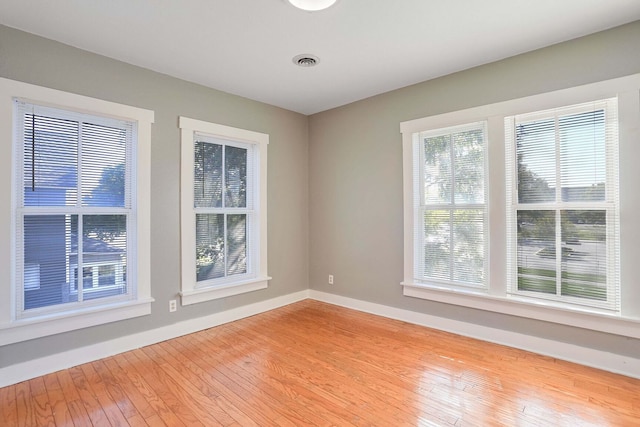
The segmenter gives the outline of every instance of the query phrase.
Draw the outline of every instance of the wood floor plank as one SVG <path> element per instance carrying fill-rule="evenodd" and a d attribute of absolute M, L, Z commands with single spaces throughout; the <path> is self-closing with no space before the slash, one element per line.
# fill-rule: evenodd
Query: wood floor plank
<path fill-rule="evenodd" d="M 162 389 L 159 385 L 154 386 L 148 382 L 145 377 L 132 366 L 127 359 L 126 354 L 120 354 L 113 357 L 113 361 L 123 372 L 127 379 L 124 381 L 128 381 L 134 386 L 138 393 L 149 405 L 153 409 L 152 416 L 157 415 L 167 424 L 173 426 L 187 426 L 167 403 L 162 399 L 161 395 L 168 396 L 171 391 Z"/>
<path fill-rule="evenodd" d="M 44 377 L 36 377 L 36 378 L 29 380 L 30 393 L 32 397 L 38 396 L 39 395 L 46 394 L 46 387 L 44 381 Z"/>
<path fill-rule="evenodd" d="M 127 420 L 140 418 L 144 419 L 138 411 L 133 403 L 126 394 L 114 376 L 102 360 L 91 362 L 91 365 L 97 374 L 99 375 L 103 382 L 106 390 L 120 410 L 123 415 Z M 140 421 L 134 421 L 138 423 Z"/>
<path fill-rule="evenodd" d="M 245 394 L 253 396 L 262 403 L 273 408 L 278 408 L 282 415 L 302 425 L 317 425 L 321 424 L 322 419 L 301 405 L 286 404 L 292 399 L 291 398 L 278 392 L 272 383 L 260 381 L 256 378 L 252 378 L 242 369 L 240 364 L 235 361 L 225 362 L 225 355 L 213 354 L 207 352 L 201 356 L 210 363 L 216 364 L 217 370 L 243 389 Z M 187 338 L 201 345 L 206 342 L 206 338 L 201 334 L 193 334 Z M 226 351 L 227 355 L 231 350 L 226 347 Z"/>
<path fill-rule="evenodd" d="M 35 426 L 35 410 L 30 393 L 30 386 L 28 381 L 25 381 L 16 385 L 15 393 L 17 410 L 17 424 L 19 427 L 28 426 Z"/>
<path fill-rule="evenodd" d="M 32 398 L 34 409 L 34 426 L 43 427 L 55 427 L 56 424 L 52 410 L 52 407 L 47 395 L 46 392 L 43 394 L 39 394 L 33 397 Z"/>
<path fill-rule="evenodd" d="M 62 391 L 67 401 L 79 400 L 80 396 L 74 384 L 68 369 L 66 370 L 57 371 L 56 375 Z"/>
<path fill-rule="evenodd" d="M 40 427 L 48 427 L 55 426 L 54 417 L 52 411 L 52 407 L 48 397 L 44 379 L 43 377 L 38 377 L 29 381 L 30 393 L 30 398 L 33 410 L 33 425 Z"/>
<path fill-rule="evenodd" d="M 212 426 L 217 425 L 228 426 L 234 423 L 234 420 L 223 410 L 218 406 L 215 398 L 218 396 L 214 394 L 203 394 L 198 388 L 193 386 L 190 382 L 180 380 L 180 376 L 175 377 L 165 371 L 155 362 L 153 358 L 156 354 L 151 345 L 149 348 L 133 351 L 130 355 L 131 360 L 135 355 L 145 377 L 155 376 L 162 386 L 172 391 L 172 407 L 180 406 L 179 414 L 183 420 L 188 421 L 189 425 L 194 425 Z"/>
<path fill-rule="evenodd" d="M 341 424 L 347 426 L 352 425 L 348 420 L 349 415 L 344 409 L 344 404 L 336 399 L 331 399 L 316 392 L 317 390 L 304 383 L 296 376 L 287 375 L 286 368 L 273 357 L 257 355 L 269 350 L 262 349 L 245 352 L 239 345 L 254 345 L 255 341 L 251 342 L 242 338 L 229 324 L 230 332 L 234 335 L 233 344 L 234 350 L 246 355 L 240 361 L 240 366 L 248 376 L 272 384 L 274 391 L 279 394 L 295 400 L 305 407 L 317 414 L 321 419 L 330 424 Z M 219 342 L 227 347 L 231 347 L 231 341 L 218 337 Z"/>
<path fill-rule="evenodd" d="M 278 309 L 0 389 L 0 423 L 1 427 L 30 426 L 223 426 L 227 427 L 284 426 L 492 426 L 640 426 L 640 380 L 506 347 L 315 301 L 307 300 Z"/>
<path fill-rule="evenodd" d="M 74 400 L 68 402 L 68 406 L 73 422 L 74 426 L 79 427 L 93 427 L 88 414 L 83 404 L 80 400 Z"/>
<path fill-rule="evenodd" d="M 54 424 L 58 427 L 70 427 L 74 426 L 69 408 L 56 374 L 52 373 L 43 377 L 47 395 L 50 403 L 54 420 Z"/>
<path fill-rule="evenodd" d="M 0 419 L 4 420 L 8 425 L 18 425 L 18 417 L 16 397 L 16 390 L 17 386 L 13 386 L 0 388 Z"/>
<path fill-rule="evenodd" d="M 77 367 L 81 369 L 86 379 L 86 383 L 90 390 L 102 409 L 111 426 L 114 427 L 125 427 L 129 425 L 125 417 L 116 402 L 109 393 L 104 382 L 91 363 L 88 363 Z"/>
<path fill-rule="evenodd" d="M 146 356 L 157 363 L 158 369 L 163 371 L 160 375 L 174 379 L 181 396 L 188 396 L 190 401 L 195 404 L 194 412 L 202 420 L 206 420 L 210 414 L 216 421 L 225 426 L 229 426 L 234 424 L 240 420 L 245 425 L 249 426 L 257 424 L 222 398 L 218 392 L 207 384 L 200 378 L 193 375 L 184 367 L 179 371 L 170 364 L 165 361 L 166 352 L 159 346 L 150 346 L 142 349 Z M 206 415 L 200 415 L 203 411 Z"/>
<path fill-rule="evenodd" d="M 130 427 L 152 427 L 155 425 L 162 425 L 160 420 L 160 424 L 149 425 L 139 413 L 135 414 L 130 417 L 126 419 Z"/>
<path fill-rule="evenodd" d="M 140 392 L 139 387 L 129 378 L 125 372 L 116 362 L 113 357 L 102 360 L 110 375 L 112 375 L 114 380 L 121 389 L 122 393 L 126 396 L 127 400 L 131 402 L 134 406 L 136 411 L 146 420 L 157 415 L 156 409 L 152 407 L 151 403 L 144 394 Z M 128 419 L 131 415 L 129 413 Z"/>
<path fill-rule="evenodd" d="M 81 367 L 77 366 L 68 370 L 72 380 L 80 397 L 80 400 L 84 406 L 93 425 L 110 425 L 108 418 L 103 408 L 91 389 Z"/>
<path fill-rule="evenodd" d="M 178 346 L 177 341 L 159 343 L 156 349 L 159 355 L 164 361 L 163 367 L 180 372 L 184 378 L 203 390 L 205 394 L 210 393 L 209 388 L 219 395 L 216 397 L 220 406 L 224 408 L 236 408 L 237 410 L 224 409 L 236 420 L 247 426 L 254 426 L 267 425 L 270 419 L 263 414 L 263 408 L 251 404 L 233 389 L 225 385 L 224 381 L 230 381 L 213 368 L 208 366 L 204 369 L 189 356 L 188 349 Z M 221 393 L 222 389 L 227 392 Z"/>

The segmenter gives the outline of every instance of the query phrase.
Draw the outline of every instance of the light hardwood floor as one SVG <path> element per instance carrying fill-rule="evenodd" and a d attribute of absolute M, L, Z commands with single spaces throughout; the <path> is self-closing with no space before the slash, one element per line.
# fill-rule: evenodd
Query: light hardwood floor
<path fill-rule="evenodd" d="M 429 426 L 433 425 L 522 426 L 640 426 L 640 381 L 535 354 L 308 300 L 266 313 L 0 389 L 0 426 L 314 426 Z"/>

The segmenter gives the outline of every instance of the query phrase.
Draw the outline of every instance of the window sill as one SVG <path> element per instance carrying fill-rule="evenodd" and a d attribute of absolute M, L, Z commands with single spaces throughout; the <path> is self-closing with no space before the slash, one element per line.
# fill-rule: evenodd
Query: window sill
<path fill-rule="evenodd" d="M 50 314 L 17 320 L 5 325 L 0 325 L 0 346 L 84 328 L 117 321 L 151 314 L 151 304 L 154 300 L 153 297 L 141 300 L 121 302 L 102 306 L 86 308 L 63 313 Z"/>
<path fill-rule="evenodd" d="M 549 322 L 620 335 L 633 338 L 640 338 L 640 319 L 636 318 L 623 317 L 603 311 L 590 310 L 558 305 L 543 301 L 535 301 L 523 298 L 491 295 L 485 293 L 437 288 L 426 285 L 402 282 L 404 289 L 403 294 L 407 296 L 466 307 Z"/>
<path fill-rule="evenodd" d="M 269 279 L 270 281 L 272 277 L 261 277 L 242 281 L 219 286 L 195 289 L 180 292 L 182 306 L 189 305 L 236 295 L 250 292 L 267 288 Z"/>

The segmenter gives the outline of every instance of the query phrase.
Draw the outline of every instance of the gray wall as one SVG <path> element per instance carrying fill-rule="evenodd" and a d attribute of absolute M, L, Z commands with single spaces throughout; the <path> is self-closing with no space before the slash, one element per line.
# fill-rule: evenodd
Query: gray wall
<path fill-rule="evenodd" d="M 0 347 L 0 367 L 68 350 L 202 316 L 306 289 L 308 284 L 308 118 L 302 115 L 193 84 L 80 50 L 0 25 L 0 76 L 39 85 L 148 109 L 155 111 L 155 122 L 152 128 L 151 177 L 151 277 L 152 295 L 155 299 L 152 315 Z M 269 274 L 273 277 L 268 289 L 234 297 L 179 308 L 176 313 L 168 313 L 168 301 L 177 297 L 180 285 L 179 186 L 180 155 L 178 119 L 180 115 L 270 134 L 268 153 L 268 230 Z"/>
<path fill-rule="evenodd" d="M 402 148 L 399 122 L 497 102 L 627 75 L 640 72 L 640 21 L 621 27 L 401 89 L 311 116 L 309 121 L 310 195 L 310 288 L 385 305 L 566 342 L 640 358 L 640 341 L 607 334 L 412 298 L 402 296 L 403 262 Z M 326 284 L 329 273 L 335 276 L 335 285 Z"/>

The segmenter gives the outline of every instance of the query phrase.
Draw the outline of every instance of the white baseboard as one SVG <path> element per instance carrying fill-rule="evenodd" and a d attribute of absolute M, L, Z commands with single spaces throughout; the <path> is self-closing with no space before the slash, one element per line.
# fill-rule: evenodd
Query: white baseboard
<path fill-rule="evenodd" d="M 298 292 L 199 318 L 189 320 L 147 331 L 126 336 L 5 367 L 0 369 L 0 388 L 47 374 L 121 353 L 258 314 L 309 298 L 344 307 L 466 336 L 513 347 L 596 368 L 640 379 L 640 359 L 633 358 L 565 343 L 468 323 L 439 317 L 312 290 L 305 290 Z"/>
<path fill-rule="evenodd" d="M 620 355 L 542 338 L 454 320 L 387 306 L 318 291 L 309 290 L 309 298 L 328 303 L 377 315 L 445 331 L 464 336 L 504 345 L 611 372 L 640 379 L 640 359 Z"/>
<path fill-rule="evenodd" d="M 11 385 L 40 376 L 121 353 L 139 348 L 198 331 L 258 314 L 309 298 L 309 291 L 305 290 L 291 294 L 217 313 L 204 317 L 188 320 L 151 330 L 121 337 L 111 340 L 16 364 L 0 369 L 0 387 Z"/>

